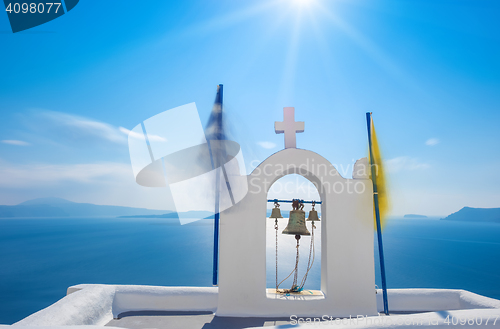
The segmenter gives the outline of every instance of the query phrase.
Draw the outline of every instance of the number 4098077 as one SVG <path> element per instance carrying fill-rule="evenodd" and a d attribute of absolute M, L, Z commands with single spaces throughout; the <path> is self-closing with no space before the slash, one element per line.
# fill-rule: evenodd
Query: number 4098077
<path fill-rule="evenodd" d="M 479 316 L 479 317 L 460 318 L 448 315 L 444 321 L 443 322 L 448 325 L 474 325 L 478 326 L 483 325 L 488 325 L 488 323 L 493 324 L 491 325 L 496 325 L 499 316 L 495 316 L 494 318 L 490 316 L 487 317 L 485 322 L 483 322 L 484 318 Z"/>
<path fill-rule="evenodd" d="M 38 13 L 50 13 L 53 7 L 53 12 L 57 13 L 62 3 L 9 3 L 7 7 L 6 6 L 6 11 L 10 13 L 14 12 L 15 14 L 20 13 L 33 13 L 31 14 Z"/>

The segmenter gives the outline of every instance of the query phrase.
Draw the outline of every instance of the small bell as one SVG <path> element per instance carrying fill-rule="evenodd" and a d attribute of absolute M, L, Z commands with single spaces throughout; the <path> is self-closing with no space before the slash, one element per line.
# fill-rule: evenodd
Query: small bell
<path fill-rule="evenodd" d="M 308 217 L 307 221 L 320 221 L 318 214 L 314 207 L 315 207 L 315 202 L 313 201 L 312 205 L 312 209 L 309 213 L 309 217 Z"/>
<path fill-rule="evenodd" d="M 309 213 L 309 215 L 307 221 L 320 221 L 319 216 L 318 218 L 318 214 L 316 210 L 311 210 Z"/>
<path fill-rule="evenodd" d="M 275 208 L 272 209 L 272 212 L 270 217 L 268 218 L 275 218 L 275 219 L 279 218 L 283 218 L 280 211 L 279 206 L 280 206 L 276 201 L 275 203 Z"/>
<path fill-rule="evenodd" d="M 303 208 L 303 203 L 299 203 L 294 201 L 292 205 L 294 210 L 290 211 L 289 221 L 287 227 L 283 230 L 282 234 L 297 235 L 311 235 L 307 228 L 305 224 L 305 212 L 298 207 Z"/>

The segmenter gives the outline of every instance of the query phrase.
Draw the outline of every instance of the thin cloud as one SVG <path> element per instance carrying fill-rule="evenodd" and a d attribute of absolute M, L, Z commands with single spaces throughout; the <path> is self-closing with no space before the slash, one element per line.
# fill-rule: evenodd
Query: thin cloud
<path fill-rule="evenodd" d="M 276 147 L 277 145 L 274 143 L 266 141 L 261 141 L 263 142 L 257 142 L 257 144 L 263 148 L 268 149 L 272 149 Z"/>
<path fill-rule="evenodd" d="M 424 143 L 429 146 L 434 146 L 440 143 L 439 139 L 435 138 L 431 138 L 429 139 Z"/>
<path fill-rule="evenodd" d="M 87 142 L 91 139 L 121 144 L 127 144 L 127 137 L 115 126 L 96 120 L 75 115 L 60 112 L 50 111 L 41 111 L 36 116 L 36 122 L 31 121 L 30 125 L 36 132 L 36 130 L 53 135 L 59 139 L 63 135 L 65 139 L 78 140 L 84 140 Z"/>
<path fill-rule="evenodd" d="M 3 161 L 0 161 L 0 176 L 2 179 L 0 182 L 0 187 L 15 188 L 37 187 L 44 186 L 62 184 L 73 182 L 98 185 L 108 180 L 128 180 L 133 179 L 132 172 L 129 164 L 119 163 L 97 163 L 64 165 L 56 164 L 15 164 Z"/>
<path fill-rule="evenodd" d="M 1 142 L 5 144 L 20 146 L 29 146 L 32 144 L 27 142 L 19 140 L 2 140 Z"/>
<path fill-rule="evenodd" d="M 168 188 L 144 188 L 136 183 L 129 163 L 108 162 L 97 163 L 57 164 L 44 163 L 32 164 L 24 164 L 8 162 L 0 159 L 0 198 L 2 204 L 17 204 L 25 200 L 48 196 L 55 196 L 78 202 L 155 209 L 162 209 L 175 210 Z"/>
<path fill-rule="evenodd" d="M 387 172 L 392 172 L 392 173 L 404 171 L 424 170 L 430 168 L 429 164 L 421 162 L 417 159 L 405 156 L 401 156 L 403 157 L 398 157 L 391 159 L 385 161 L 385 165 Z"/>
<path fill-rule="evenodd" d="M 119 127 L 119 130 L 123 133 L 132 138 L 139 139 L 144 139 L 144 135 L 135 132 L 127 129 L 123 127 Z M 148 140 L 150 141 L 167 142 L 167 139 L 163 137 L 156 135 L 148 134 Z"/>

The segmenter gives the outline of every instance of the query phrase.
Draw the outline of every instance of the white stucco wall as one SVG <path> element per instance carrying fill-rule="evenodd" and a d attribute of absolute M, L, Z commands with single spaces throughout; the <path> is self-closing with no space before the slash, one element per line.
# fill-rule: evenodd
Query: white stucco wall
<path fill-rule="evenodd" d="M 373 241 L 373 206 L 371 181 L 366 179 L 346 179 L 340 176 L 335 168 L 326 159 L 311 151 L 289 148 L 274 154 L 258 166 L 248 177 L 249 192 L 241 202 L 221 213 L 220 232 L 219 296 L 217 312 L 218 316 L 287 316 L 291 314 L 312 316 L 327 314 L 335 316 L 347 316 L 354 314 L 377 315 L 375 288 Z M 288 174 L 300 174 L 317 186 L 321 199 L 322 228 L 321 245 L 322 250 L 321 265 L 321 289 L 326 296 L 322 300 L 276 300 L 266 298 L 266 215 L 268 190 L 275 181 Z"/>
<path fill-rule="evenodd" d="M 218 287 L 168 287 L 133 285 L 113 285 L 91 284 L 82 284 L 68 288 L 66 296 L 52 305 L 29 316 L 14 324 L 14 326 L 67 326 L 90 325 L 104 325 L 124 312 L 133 311 L 215 311 L 217 305 Z"/>
<path fill-rule="evenodd" d="M 500 300 L 498 300 L 483 296 L 465 290 L 453 289 L 389 289 L 388 294 L 389 310 L 393 312 L 406 312 L 410 310 L 413 312 L 422 312 L 452 310 L 477 309 L 500 309 Z M 378 311 L 383 312 L 383 307 L 382 290 L 378 290 L 377 299 Z"/>
<path fill-rule="evenodd" d="M 52 305 L 12 325 L 17 328 L 53 328 L 57 329 L 68 328 L 101 328 L 113 318 L 124 312 L 145 310 L 178 311 L 215 311 L 217 304 L 217 287 L 168 287 L 82 284 L 68 288 L 68 295 Z M 448 327 L 452 326 L 444 322 L 448 315 L 453 316 L 457 319 L 472 319 L 476 321 L 483 321 L 481 325 L 475 323 L 475 327 L 484 327 L 488 318 L 490 325 L 500 326 L 500 300 L 493 299 L 462 290 L 434 289 L 388 289 L 390 310 L 403 312 L 430 311 L 426 313 L 417 313 L 405 315 L 399 315 L 391 313 L 391 317 L 382 317 L 376 316 L 368 318 L 361 314 L 345 319 L 339 324 L 330 324 L 324 321 L 319 324 L 322 328 L 401 328 L 411 326 L 413 321 L 420 319 L 425 322 L 433 321 L 431 325 L 412 324 L 420 328 L 435 328 Z M 380 291 L 377 297 L 378 309 L 383 309 Z M 319 317 L 328 316 L 335 316 L 329 313 L 324 313 Z M 381 318 L 386 318 L 388 322 L 380 322 Z M 315 317 L 312 315 L 303 315 L 307 318 Z M 361 323 L 358 319 L 358 315 L 362 315 Z"/>

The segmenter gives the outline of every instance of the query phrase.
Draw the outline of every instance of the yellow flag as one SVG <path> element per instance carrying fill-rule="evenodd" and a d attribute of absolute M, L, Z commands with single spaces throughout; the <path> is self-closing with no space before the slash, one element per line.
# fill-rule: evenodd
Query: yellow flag
<path fill-rule="evenodd" d="M 387 191 L 387 185 L 383 163 L 375 130 L 373 122 L 373 119 L 371 119 L 371 135 L 372 145 L 373 163 L 375 170 L 375 179 L 372 181 L 377 185 L 378 198 L 378 202 L 380 218 L 380 222 L 382 229 L 386 221 L 385 220 L 386 216 L 389 211 L 390 205 L 388 196 Z M 371 165 L 370 151 L 368 156 L 369 162 Z M 374 213 L 375 227 L 376 229 L 376 218 Z M 370 178 L 373 179 L 371 174 L 370 170 Z"/>

